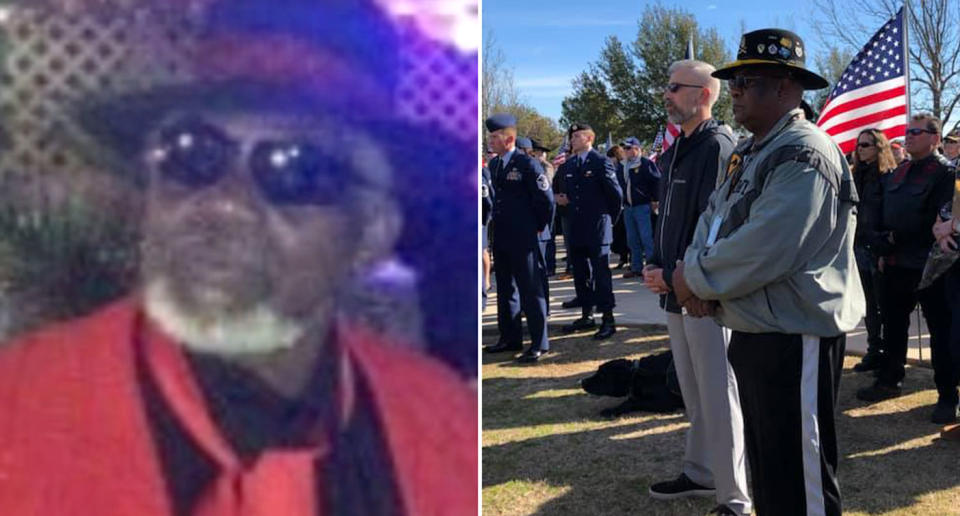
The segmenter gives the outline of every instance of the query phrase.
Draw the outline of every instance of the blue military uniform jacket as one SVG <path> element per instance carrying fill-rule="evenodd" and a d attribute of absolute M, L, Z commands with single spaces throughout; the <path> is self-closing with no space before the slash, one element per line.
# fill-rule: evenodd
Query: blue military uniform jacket
<path fill-rule="evenodd" d="M 481 182 L 481 204 L 482 208 L 481 213 L 481 224 L 485 227 L 489 222 L 491 218 L 495 196 L 495 190 L 493 187 L 490 172 L 488 168 L 484 167 L 482 169 Z"/>
<path fill-rule="evenodd" d="M 591 150 L 582 164 L 577 165 L 575 155 L 567 160 L 557 171 L 558 183 L 570 201 L 566 209 L 570 230 L 570 244 L 580 246 L 594 246 L 609 245 L 612 241 L 612 224 L 620 214 L 623 196 L 617 177 L 614 164 L 595 150 Z"/>
<path fill-rule="evenodd" d="M 493 246 L 497 248 L 528 249 L 538 247 L 538 235 L 548 224 L 553 216 L 554 197 L 550 183 L 538 161 L 520 152 L 514 152 L 505 166 L 501 166 L 501 157 L 491 160 L 489 167 L 493 176 L 493 186 L 496 192 L 493 208 L 493 218 L 496 233 Z"/>
<path fill-rule="evenodd" d="M 638 161 L 631 163 L 631 168 L 627 171 L 625 162 L 621 163 L 617 170 L 619 183 L 623 192 L 624 206 L 638 206 L 658 200 L 658 194 L 661 175 L 657 166 L 653 161 L 641 156 Z M 629 177 L 630 196 L 627 195 L 627 181 Z"/>

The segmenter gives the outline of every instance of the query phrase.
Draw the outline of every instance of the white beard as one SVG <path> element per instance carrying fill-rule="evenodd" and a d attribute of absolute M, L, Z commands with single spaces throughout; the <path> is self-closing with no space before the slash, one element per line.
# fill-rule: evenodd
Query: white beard
<path fill-rule="evenodd" d="M 155 279 L 148 282 L 144 292 L 144 307 L 149 318 L 179 343 L 190 350 L 223 355 L 239 355 L 268 353 L 292 348 L 304 331 L 301 325 L 280 315 L 262 303 L 243 313 L 233 314 L 220 312 L 209 314 L 194 314 L 186 312 L 174 299 L 165 279 Z"/>

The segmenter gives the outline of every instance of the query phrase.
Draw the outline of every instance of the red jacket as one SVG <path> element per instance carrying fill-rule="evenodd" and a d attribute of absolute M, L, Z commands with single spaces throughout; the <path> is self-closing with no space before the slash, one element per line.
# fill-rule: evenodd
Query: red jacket
<path fill-rule="evenodd" d="M 130 298 L 86 317 L 19 338 L 0 348 L 0 514 L 7 516 L 170 516 L 171 507 L 137 381 L 132 340 L 137 304 Z M 450 371 L 414 353 L 383 344 L 381 337 L 361 331 L 343 343 L 356 364 L 366 372 L 395 466 L 399 494 L 409 515 L 472 515 L 477 513 L 477 398 Z"/>

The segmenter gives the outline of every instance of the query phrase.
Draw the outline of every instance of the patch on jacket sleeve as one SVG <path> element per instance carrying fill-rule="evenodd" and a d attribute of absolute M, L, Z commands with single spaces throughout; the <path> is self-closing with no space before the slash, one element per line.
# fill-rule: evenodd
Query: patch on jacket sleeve
<path fill-rule="evenodd" d="M 550 184 L 548 179 L 545 174 L 540 174 L 536 180 L 538 188 L 542 191 L 546 191 L 550 188 Z"/>

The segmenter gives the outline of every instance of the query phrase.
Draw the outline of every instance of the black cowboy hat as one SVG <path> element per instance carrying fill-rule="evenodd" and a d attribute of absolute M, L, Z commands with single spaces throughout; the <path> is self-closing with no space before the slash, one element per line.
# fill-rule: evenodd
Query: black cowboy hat
<path fill-rule="evenodd" d="M 737 60 L 718 69 L 710 75 L 716 78 L 725 80 L 733 78 L 734 73 L 742 69 L 762 66 L 766 67 L 773 66 L 787 70 L 803 85 L 804 89 L 811 90 L 826 88 L 829 84 L 825 78 L 805 68 L 806 48 L 802 39 L 793 32 L 781 29 L 762 29 L 743 34 L 738 49 Z"/>

